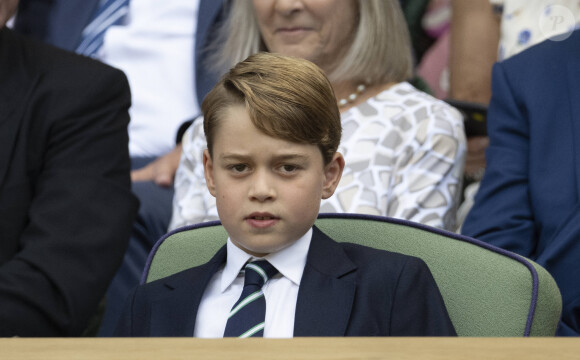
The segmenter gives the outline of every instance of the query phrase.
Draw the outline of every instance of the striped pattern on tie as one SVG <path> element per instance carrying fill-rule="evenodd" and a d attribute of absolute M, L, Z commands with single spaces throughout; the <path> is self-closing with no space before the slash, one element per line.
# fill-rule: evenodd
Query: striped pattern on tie
<path fill-rule="evenodd" d="M 75 52 L 88 56 L 94 56 L 102 45 L 106 31 L 110 26 L 120 24 L 125 16 L 127 15 L 129 8 L 129 0 L 101 0 L 97 12 L 90 23 L 85 28 L 82 33 L 82 38 L 81 42 Z"/>
<path fill-rule="evenodd" d="M 262 337 L 264 328 L 266 304 L 262 290 L 263 285 L 272 277 L 277 273 L 277 270 L 265 260 L 262 260 L 249 263 L 245 266 L 245 277 L 244 286 L 241 296 L 231 309 L 226 326 L 224 337 L 238 337 L 242 338 L 251 337 Z"/>

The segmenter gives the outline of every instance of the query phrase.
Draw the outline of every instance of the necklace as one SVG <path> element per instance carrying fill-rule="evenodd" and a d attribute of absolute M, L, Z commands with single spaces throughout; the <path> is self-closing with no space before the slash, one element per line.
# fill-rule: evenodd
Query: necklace
<path fill-rule="evenodd" d="M 338 101 L 338 105 L 339 107 L 343 107 L 350 103 L 354 102 L 358 97 L 361 94 L 366 90 L 366 86 L 363 84 L 357 85 L 356 92 L 350 94 L 347 98 L 339 99 Z"/>

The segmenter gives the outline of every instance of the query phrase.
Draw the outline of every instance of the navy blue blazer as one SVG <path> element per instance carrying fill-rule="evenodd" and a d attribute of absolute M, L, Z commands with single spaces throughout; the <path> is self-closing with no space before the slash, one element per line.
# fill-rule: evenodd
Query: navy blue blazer
<path fill-rule="evenodd" d="M 82 31 L 89 22 L 97 8 L 99 0 L 20 0 L 18 14 L 15 25 L 15 30 L 24 34 L 35 37 L 55 46 L 74 52 L 79 43 L 80 45 Z M 223 0 L 200 0 L 198 13 L 194 54 L 195 58 L 196 90 L 199 105 L 205 96 L 213 87 L 217 81 L 217 74 L 207 71 L 204 64 L 207 47 L 215 34 L 214 29 L 223 17 L 222 10 Z"/>
<path fill-rule="evenodd" d="M 417 258 L 348 243 L 337 243 L 315 227 L 298 295 L 295 318 L 294 336 L 451 336 L 456 334 L 437 286 L 426 264 Z M 210 279 L 226 261 L 226 248 L 224 245 L 208 263 L 138 287 L 129 296 L 115 336 L 178 336 L 189 337 L 193 336 L 198 306 Z"/>
<path fill-rule="evenodd" d="M 546 41 L 494 66 L 492 81 L 492 95 L 488 115 L 488 129 L 490 144 L 486 154 L 487 168 L 473 207 L 464 224 L 462 233 L 530 258 L 546 268 L 556 280 L 563 297 L 563 316 L 559 335 L 580 335 L 580 250 L 580 32 L 576 31 L 565 41 Z"/>

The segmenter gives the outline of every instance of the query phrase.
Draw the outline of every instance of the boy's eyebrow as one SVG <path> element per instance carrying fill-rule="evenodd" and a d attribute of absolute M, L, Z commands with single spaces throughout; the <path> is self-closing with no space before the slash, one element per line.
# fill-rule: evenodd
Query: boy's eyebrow
<path fill-rule="evenodd" d="M 304 154 L 292 153 L 288 153 L 290 154 L 285 154 L 273 155 L 273 159 L 276 161 L 301 160 L 308 160 L 310 157 Z M 220 160 L 230 161 L 234 161 L 247 160 L 252 157 L 241 154 L 230 153 L 226 153 L 220 156 Z"/>
<path fill-rule="evenodd" d="M 308 160 L 310 157 L 304 154 L 300 154 L 292 153 L 290 154 L 285 154 L 275 155 L 273 156 L 275 160 L 279 161 L 292 160 Z"/>

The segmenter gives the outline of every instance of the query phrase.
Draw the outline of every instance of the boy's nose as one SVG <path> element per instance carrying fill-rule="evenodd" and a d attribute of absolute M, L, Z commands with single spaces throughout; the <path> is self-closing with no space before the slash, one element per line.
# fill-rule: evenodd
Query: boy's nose
<path fill-rule="evenodd" d="M 275 191 L 272 185 L 268 175 L 263 172 L 259 172 L 253 177 L 249 192 L 249 196 L 251 200 L 256 200 L 261 202 L 274 199 L 275 197 Z"/>

